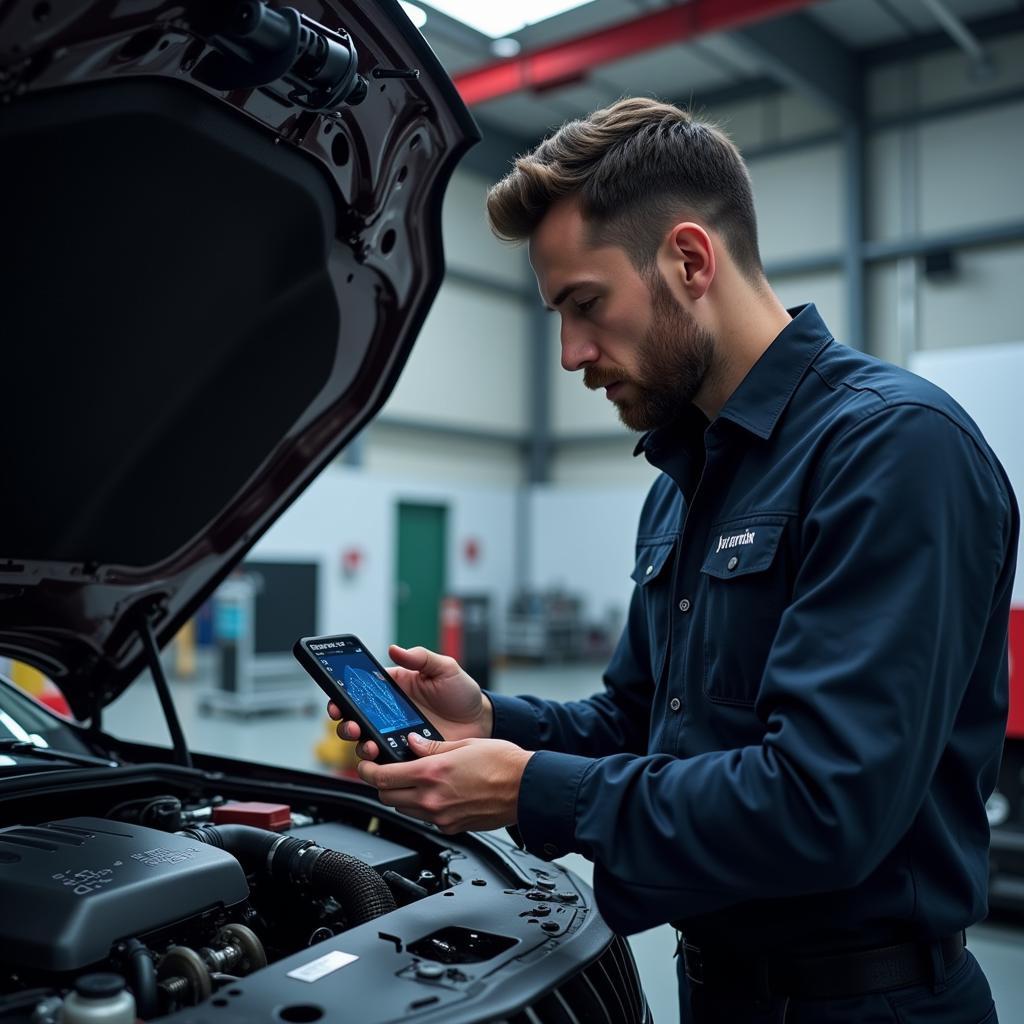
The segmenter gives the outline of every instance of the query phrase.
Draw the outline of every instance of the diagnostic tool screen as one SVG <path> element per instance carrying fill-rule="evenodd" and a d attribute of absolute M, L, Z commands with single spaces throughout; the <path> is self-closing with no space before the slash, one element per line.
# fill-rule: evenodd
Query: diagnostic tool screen
<path fill-rule="evenodd" d="M 372 725 L 382 734 L 421 727 L 425 724 L 419 714 L 391 681 L 389 676 L 381 671 L 367 655 L 359 644 L 352 643 L 342 649 L 326 651 L 315 651 L 315 656 Z"/>

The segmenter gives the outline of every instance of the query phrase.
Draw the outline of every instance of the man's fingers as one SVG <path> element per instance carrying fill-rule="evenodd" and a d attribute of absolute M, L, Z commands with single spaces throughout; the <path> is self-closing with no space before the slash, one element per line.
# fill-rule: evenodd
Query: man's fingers
<path fill-rule="evenodd" d="M 351 720 L 347 720 L 339 723 L 336 730 L 339 737 L 344 740 L 351 741 L 358 741 L 361 735 L 361 730 L 359 724 Z"/>
<path fill-rule="evenodd" d="M 364 781 L 380 791 L 403 788 L 394 784 L 395 781 L 390 773 L 382 766 L 371 760 L 361 760 L 357 766 L 357 772 Z"/>
<path fill-rule="evenodd" d="M 425 813 L 420 806 L 421 797 L 415 789 L 398 789 L 384 790 L 378 790 L 378 797 L 382 803 L 400 810 L 406 813 L 411 813 L 422 820 L 426 820 L 424 816 Z"/>
<path fill-rule="evenodd" d="M 329 702 L 327 709 L 329 717 L 338 722 L 342 717 L 342 712 L 334 702 Z"/>
<path fill-rule="evenodd" d="M 377 789 L 382 791 L 386 790 L 409 789 L 415 788 L 416 783 L 412 778 L 408 778 L 407 765 L 380 765 L 371 760 L 361 760 L 357 766 L 357 771 L 362 780 Z"/>
<path fill-rule="evenodd" d="M 365 743 L 357 744 L 356 751 L 358 757 L 364 760 L 376 761 L 379 754 L 379 750 L 375 741 L 366 741 Z"/>
<path fill-rule="evenodd" d="M 451 659 L 419 646 L 407 650 L 393 643 L 388 649 L 389 656 L 400 667 L 418 672 L 427 677 L 440 675 L 450 669 Z"/>
<path fill-rule="evenodd" d="M 423 757 L 446 752 L 464 745 L 466 741 L 457 741 L 451 742 L 426 739 L 417 733 L 411 731 L 408 735 L 410 747 L 419 757 Z"/>

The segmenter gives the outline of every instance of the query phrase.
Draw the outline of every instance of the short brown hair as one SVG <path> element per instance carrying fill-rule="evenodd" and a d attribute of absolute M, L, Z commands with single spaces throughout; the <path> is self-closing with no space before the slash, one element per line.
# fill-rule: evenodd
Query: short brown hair
<path fill-rule="evenodd" d="M 719 232 L 739 270 L 754 281 L 763 275 L 749 172 L 736 146 L 718 126 L 694 118 L 688 110 L 647 98 L 626 98 L 583 119 L 567 122 L 529 153 L 517 158 L 514 169 L 488 191 L 487 211 L 493 233 L 507 241 L 523 241 L 531 235 L 554 202 L 568 195 L 578 196 L 584 218 L 591 223 L 595 244 L 616 244 L 625 250 L 639 271 L 652 271 L 663 233 L 681 211 L 687 211 Z"/>

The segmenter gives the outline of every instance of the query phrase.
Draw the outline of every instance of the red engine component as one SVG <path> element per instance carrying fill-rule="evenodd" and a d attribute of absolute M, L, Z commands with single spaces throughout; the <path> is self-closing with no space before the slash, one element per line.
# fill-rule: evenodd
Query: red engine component
<path fill-rule="evenodd" d="M 291 823 L 291 810 L 290 805 L 259 802 L 229 802 L 213 808 L 213 823 L 218 824 L 245 824 L 268 830 L 279 831 L 289 828 Z"/>

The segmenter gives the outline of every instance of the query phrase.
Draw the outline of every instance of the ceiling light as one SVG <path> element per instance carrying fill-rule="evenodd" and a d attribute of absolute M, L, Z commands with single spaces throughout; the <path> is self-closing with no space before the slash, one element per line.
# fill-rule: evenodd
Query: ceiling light
<path fill-rule="evenodd" d="M 421 29 L 427 20 L 427 14 L 424 9 L 414 4 L 400 0 L 400 6 L 413 24 L 417 29 Z"/>
<path fill-rule="evenodd" d="M 515 38 L 509 37 L 503 37 L 494 40 L 490 46 L 491 51 L 495 56 L 503 58 L 513 57 L 519 54 L 521 50 L 521 45 Z"/>
<path fill-rule="evenodd" d="M 430 0 L 431 7 L 495 39 L 503 38 L 529 25 L 537 23 L 589 3 L 594 0 L 519 0 L 515 3 L 481 3 L 477 0 Z"/>

